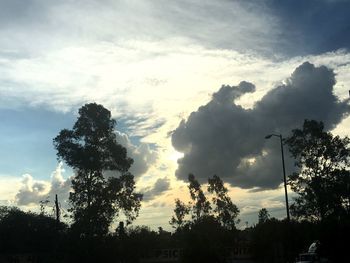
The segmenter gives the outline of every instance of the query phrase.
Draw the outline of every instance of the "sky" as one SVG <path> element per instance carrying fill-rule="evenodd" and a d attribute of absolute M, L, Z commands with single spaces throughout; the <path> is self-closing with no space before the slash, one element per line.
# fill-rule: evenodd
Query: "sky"
<path fill-rule="evenodd" d="M 34 0 L 0 0 L 0 205 L 16 205 L 24 209 L 36 210 L 40 201 L 47 198 L 52 202 L 56 192 L 64 209 L 69 206 L 67 201 L 73 170 L 57 160 L 52 141 L 62 128 L 72 128 L 79 108 L 86 103 L 97 102 L 109 109 L 117 122 L 116 132 L 118 140 L 127 150 L 134 163 L 130 170 L 135 176 L 138 191 L 145 193 L 140 215 L 135 224 L 171 229 L 168 223 L 173 212 L 175 198 L 189 200 L 186 182 L 189 173 L 193 173 L 203 185 L 215 173 L 224 180 L 234 203 L 239 207 L 242 225 L 256 223 L 258 210 L 265 207 L 277 218 L 285 217 L 285 208 L 279 142 L 277 138 L 263 139 L 269 133 L 279 133 L 286 137 L 292 129 L 301 127 L 304 118 L 324 121 L 326 129 L 344 137 L 350 133 L 349 103 L 350 71 L 350 1 L 344 0 L 247 0 L 175 0 L 171 1 L 157 0 L 68 0 L 56 1 Z M 286 173 L 294 172 L 293 161 L 286 152 Z"/>

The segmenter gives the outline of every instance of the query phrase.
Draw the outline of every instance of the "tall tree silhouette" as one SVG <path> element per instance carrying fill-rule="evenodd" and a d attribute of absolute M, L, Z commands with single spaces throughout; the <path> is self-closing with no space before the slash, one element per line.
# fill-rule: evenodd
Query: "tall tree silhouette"
<path fill-rule="evenodd" d="M 189 182 L 188 187 L 191 200 L 186 204 L 178 199 L 175 200 L 175 205 L 174 214 L 171 219 L 170 223 L 176 230 L 174 237 L 179 240 L 183 251 L 180 262 L 226 262 L 228 255 L 227 247 L 232 245 L 235 241 L 236 235 L 235 223 L 237 222 L 236 218 L 240 210 L 232 202 L 222 180 L 216 175 L 208 179 L 208 192 L 202 191 L 202 185 L 198 182 L 193 174 L 189 174 L 188 179 Z"/>
<path fill-rule="evenodd" d="M 189 188 L 191 198 L 193 202 L 192 211 L 192 217 L 195 221 L 200 219 L 202 217 L 200 216 L 209 215 L 210 211 L 211 211 L 211 207 L 210 203 L 205 196 L 198 181 L 196 180 L 194 175 L 193 174 L 189 174 L 188 178 L 189 182 L 188 188 Z"/>
<path fill-rule="evenodd" d="M 174 228 L 179 229 L 186 225 L 195 225 L 202 222 L 214 222 L 221 227 L 231 230 L 235 228 L 235 224 L 238 223 L 237 217 L 240 211 L 228 195 L 228 191 L 220 177 L 216 175 L 208 179 L 208 187 L 207 189 L 209 194 L 212 198 L 212 204 L 204 193 L 200 183 L 198 182 L 193 174 L 189 174 L 188 178 L 189 182 L 188 188 L 190 193 L 191 201 L 187 204 L 178 199 L 175 200 L 175 205 L 174 214 L 169 222 Z M 190 214 L 192 216 L 191 220 L 185 218 Z"/>
<path fill-rule="evenodd" d="M 111 113 L 101 105 L 94 103 L 90 103 L 85 105 L 79 109 L 79 116 L 72 130 L 63 129 L 54 140 L 54 145 L 57 151 L 58 158 L 64 160 L 75 172 L 75 176 L 72 181 L 72 186 L 73 190 L 70 194 L 69 199 L 71 206 L 71 210 L 74 221 L 73 228 L 77 229 L 80 233 L 86 236 L 100 236 L 106 234 L 109 226 L 113 220 L 114 216 L 118 215 L 119 211 L 123 210 L 129 221 L 134 220 L 138 213 L 142 196 L 134 192 L 135 186 L 133 175 L 127 172 L 134 160 L 127 157 L 126 149 L 116 141 L 116 135 L 114 131 L 116 121 L 111 118 Z M 106 171 L 112 172 L 113 176 L 106 178 L 102 173 Z"/>
<path fill-rule="evenodd" d="M 240 212 L 237 206 L 233 203 L 231 199 L 228 195 L 228 191 L 223 182 L 217 175 L 212 176 L 214 177 L 208 179 L 208 192 L 215 195 L 212 199 L 214 206 L 215 204 L 214 211 L 219 222 L 225 227 L 231 229 L 235 228 L 235 223 L 239 223 L 235 220 Z"/>
<path fill-rule="evenodd" d="M 267 209 L 265 208 L 263 208 L 259 210 L 258 215 L 258 223 L 261 224 L 266 222 L 270 219 L 270 215 Z"/>
<path fill-rule="evenodd" d="M 169 223 L 175 228 L 181 228 L 186 222 L 185 218 L 188 213 L 190 212 L 190 208 L 192 208 L 188 205 L 187 205 L 179 199 L 175 199 L 175 205 L 174 214 L 171 219 Z"/>
<path fill-rule="evenodd" d="M 337 218 L 350 215 L 350 173 L 349 169 L 350 159 L 350 141 L 349 137 L 341 138 L 338 136 L 334 136 L 329 132 L 325 132 L 323 123 L 312 120 L 305 120 L 302 129 L 296 129 L 292 131 L 292 135 L 285 140 L 293 157 L 296 159 L 296 165 L 300 170 L 289 176 L 289 183 L 298 196 L 291 208 L 292 213 L 297 217 L 315 220 L 322 220 L 326 218 Z"/>

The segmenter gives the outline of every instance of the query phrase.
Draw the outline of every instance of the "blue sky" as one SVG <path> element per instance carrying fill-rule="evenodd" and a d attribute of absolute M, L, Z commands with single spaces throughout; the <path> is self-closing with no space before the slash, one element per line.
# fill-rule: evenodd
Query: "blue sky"
<path fill-rule="evenodd" d="M 283 217 L 283 190 L 280 185 L 280 177 L 278 144 L 273 141 L 265 142 L 257 133 L 279 132 L 286 134 L 306 117 L 317 118 L 326 122 L 326 126 L 335 133 L 343 136 L 349 134 L 348 102 L 350 81 L 350 1 L 340 0 L 279 1 L 275 0 L 250 1 L 230 0 L 211 1 L 207 0 L 146 1 L 126 0 L 45 1 L 41 0 L 0 0 L 0 147 L 0 199 L 4 203 L 19 204 L 25 209 L 33 209 L 41 198 L 58 190 L 67 198 L 69 179 L 73 174 L 69 167 L 59 165 L 51 140 L 64 128 L 71 128 L 76 119 L 78 107 L 89 102 L 101 103 L 110 110 L 117 121 L 118 138 L 135 161 L 132 171 L 136 176 L 138 190 L 148 193 L 137 224 L 161 225 L 167 228 L 176 197 L 188 198 L 184 193 L 186 173 L 196 171 L 202 183 L 207 179 L 206 171 L 220 171 L 228 185 L 232 199 L 241 209 L 242 221 L 255 222 L 254 213 L 262 207 L 270 209 L 275 216 Z M 276 113 L 283 113 L 288 117 L 284 123 Z M 219 158 L 215 152 L 225 152 L 225 157 Z M 289 163 L 288 170 L 293 172 L 293 166 Z M 61 188 L 53 188 L 58 181 Z"/>
<path fill-rule="evenodd" d="M 350 7 L 350 2 L 346 0 L 316 0 L 300 1 L 286 0 L 282 1 L 274 0 L 266 1 L 273 11 L 280 19 L 284 32 L 280 37 L 290 40 L 290 55 L 299 55 L 316 54 L 334 50 L 350 46 L 350 39 L 349 35 L 350 31 L 350 19 L 348 15 Z"/>
<path fill-rule="evenodd" d="M 61 129 L 72 127 L 75 120 L 73 114 L 62 113 L 50 111 L 45 109 L 20 107 L 20 109 L 4 109 L 0 110 L 0 117 L 2 121 L 2 128 L 0 131 L 0 135 L 2 139 L 2 146 L 0 150 L 1 160 L 0 165 L 2 174 L 13 175 L 18 175 L 28 173 L 37 175 L 39 179 L 44 179 L 51 175 L 53 169 L 58 164 L 52 142 L 53 138 L 58 134 Z"/>

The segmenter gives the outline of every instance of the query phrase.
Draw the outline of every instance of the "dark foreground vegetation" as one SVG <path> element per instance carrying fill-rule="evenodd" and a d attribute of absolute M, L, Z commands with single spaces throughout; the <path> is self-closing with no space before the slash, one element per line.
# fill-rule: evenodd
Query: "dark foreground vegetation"
<path fill-rule="evenodd" d="M 102 237 L 82 237 L 65 224 L 61 223 L 57 225 L 56 220 L 48 216 L 21 211 L 15 208 L 8 208 L 2 207 L 0 218 L 0 259 L 10 258 L 16 255 L 29 255 L 36 258 L 37 262 L 146 262 L 150 258 L 169 260 L 177 259 L 181 262 L 226 262 L 229 257 L 247 256 L 252 257 L 258 262 L 287 262 L 291 262 L 301 251 L 306 251 L 311 243 L 318 239 L 321 243 L 320 255 L 327 258 L 334 262 L 347 262 L 348 256 L 348 244 L 350 229 L 349 220 L 316 222 L 302 221 L 294 221 L 290 223 L 272 218 L 243 230 L 233 229 L 228 229 L 222 226 L 212 217 L 204 217 L 200 220 L 172 233 L 163 230 L 153 231 L 146 226 L 119 228 Z"/>
<path fill-rule="evenodd" d="M 109 111 L 102 106 L 93 103 L 83 106 L 79 111 L 79 117 L 72 130 L 63 129 L 54 140 L 58 158 L 74 169 L 76 174 L 72 181 L 72 191 L 69 198 L 70 204 L 69 215 L 71 223 L 67 224 L 61 221 L 56 207 L 56 218 L 46 214 L 43 208 L 40 213 L 25 212 L 13 207 L 0 207 L 0 262 L 211 262 L 240 262 L 236 260 L 253 260 L 257 262 L 292 262 L 299 253 L 307 250 L 310 244 L 316 240 L 320 241 L 319 255 L 335 262 L 347 262 L 350 227 L 350 213 L 349 138 L 341 138 L 323 130 L 322 122 L 305 120 L 302 129 L 293 130 L 291 136 L 283 141 L 295 159 L 298 171 L 289 176 L 288 183 L 297 196 L 291 207 L 292 221 L 271 219 L 268 211 L 263 208 L 258 212 L 258 224 L 241 230 L 237 229 L 240 210 L 232 201 L 222 180 L 216 175 L 208 179 L 207 192 L 192 174 L 188 175 L 190 201 L 186 203 L 179 199 L 175 200 L 174 216 L 169 221 L 175 230 L 171 233 L 160 228 L 156 232 L 145 226 L 132 227 L 131 223 L 138 215 L 143 194 L 135 192 L 134 176 L 128 171 L 133 161 L 127 155 L 126 149 L 119 144 L 114 133 L 115 123 Z M 112 226 L 121 211 L 125 216 L 125 222 L 120 222 L 118 227 L 112 230 Z M 110 176 L 105 176 L 106 170 Z"/>

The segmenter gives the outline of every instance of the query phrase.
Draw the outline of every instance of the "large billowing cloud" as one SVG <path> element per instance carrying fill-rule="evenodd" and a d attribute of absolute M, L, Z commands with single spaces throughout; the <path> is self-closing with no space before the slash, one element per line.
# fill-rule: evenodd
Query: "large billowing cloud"
<path fill-rule="evenodd" d="M 175 175 L 180 179 L 185 180 L 189 173 L 194 173 L 201 181 L 205 181 L 209 177 L 216 174 L 233 185 L 244 188 L 255 188 L 262 189 L 275 188 L 282 182 L 281 171 L 281 156 L 278 139 L 274 140 L 264 140 L 265 135 L 273 133 L 280 133 L 287 136 L 292 129 L 300 127 L 305 119 L 312 119 L 323 121 L 328 130 L 334 128 L 349 112 L 348 100 L 342 102 L 334 95 L 333 90 L 335 83 L 335 75 L 332 70 L 324 66 L 317 67 L 307 62 L 298 67 L 285 83 L 269 91 L 261 100 L 256 103 L 252 109 L 246 109 L 236 104 L 236 100 L 245 93 L 254 92 L 255 86 L 247 82 L 242 82 L 237 86 L 222 86 L 218 92 L 214 93 L 210 102 L 191 113 L 187 120 L 183 120 L 172 135 L 172 144 L 177 151 L 184 153 L 184 157 L 178 160 L 178 168 Z M 287 170 L 291 172 L 293 162 L 287 159 Z"/>

